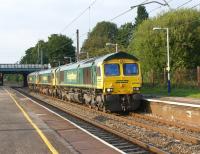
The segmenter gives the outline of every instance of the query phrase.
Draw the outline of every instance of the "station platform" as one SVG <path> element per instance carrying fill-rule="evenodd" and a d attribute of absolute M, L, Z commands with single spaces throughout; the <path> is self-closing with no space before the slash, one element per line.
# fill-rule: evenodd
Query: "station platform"
<path fill-rule="evenodd" d="M 149 113 L 155 116 L 157 116 L 164 119 L 169 121 L 180 122 L 186 125 L 189 125 L 195 127 L 199 127 L 200 129 L 200 99 L 191 98 L 183 97 L 167 97 L 155 96 L 151 96 L 145 95 L 144 98 L 143 104 L 144 110 L 147 113 Z"/>
<path fill-rule="evenodd" d="M 0 153 L 8 154 L 13 153 L 17 154 L 38 153 L 46 154 L 51 153 L 56 154 L 60 153 L 67 154 L 75 153 L 94 154 L 100 154 L 104 153 L 115 154 L 120 153 L 120 152 L 103 143 L 99 140 L 93 137 L 88 134 L 62 118 L 42 107 L 34 103 L 29 99 L 4 87 L 0 87 L 0 149 Z"/>
<path fill-rule="evenodd" d="M 144 96 L 145 99 L 149 101 L 153 101 L 169 104 L 178 105 L 191 107 L 195 107 L 200 108 L 200 99 L 196 98 L 180 97 L 166 97 L 162 96 L 164 97 L 160 96 L 149 96 L 148 95 Z"/>

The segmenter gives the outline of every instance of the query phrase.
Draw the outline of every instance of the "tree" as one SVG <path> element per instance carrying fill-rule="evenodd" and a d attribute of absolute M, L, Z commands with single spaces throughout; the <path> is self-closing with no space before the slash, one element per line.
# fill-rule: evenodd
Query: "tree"
<path fill-rule="evenodd" d="M 133 26 L 132 23 L 127 23 L 125 24 L 120 26 L 119 30 L 118 28 L 117 38 L 117 42 L 121 47 L 122 49 L 122 47 L 126 49 L 128 46 L 132 37 L 133 30 Z"/>
<path fill-rule="evenodd" d="M 42 40 L 38 41 L 38 42 L 35 46 L 30 48 L 25 51 L 25 56 L 21 59 L 20 63 L 23 64 L 36 64 L 41 63 L 41 56 L 42 56 L 43 64 L 48 64 L 49 62 L 52 66 L 56 66 L 59 64 L 64 64 L 65 62 L 64 57 L 71 57 L 72 61 L 75 61 L 75 47 L 71 44 L 73 44 L 73 41 L 71 39 L 64 35 L 52 34 L 52 35 L 48 37 L 48 41 L 46 42 Z"/>
<path fill-rule="evenodd" d="M 199 21 L 200 12 L 196 10 L 188 9 L 183 9 L 179 10 L 165 13 L 159 16 L 149 20 L 144 21 L 137 29 L 134 34 L 134 38 L 131 42 L 129 46 L 129 51 L 137 55 L 140 59 L 142 63 L 142 70 L 144 73 L 148 72 L 152 70 L 160 72 L 166 67 L 166 58 L 167 54 L 166 49 L 166 31 L 153 31 L 153 27 L 169 27 L 170 49 L 170 55 L 171 59 L 170 63 L 172 72 L 177 69 L 181 69 L 196 68 L 196 66 L 200 65 L 200 43 L 199 45 L 200 39 L 200 19 Z"/>
<path fill-rule="evenodd" d="M 35 47 L 32 47 L 28 49 L 25 51 L 25 56 L 23 56 L 20 62 L 22 64 L 36 64 L 38 60 L 37 57 L 37 51 Z"/>
<path fill-rule="evenodd" d="M 64 61 L 64 57 L 71 57 L 73 62 L 74 60 L 75 62 L 75 47 L 71 44 L 73 44 L 73 41 L 69 38 L 64 35 L 53 34 L 48 38 L 47 45 L 48 53 L 49 63 L 54 66 L 60 64 L 64 64 L 65 60 Z"/>
<path fill-rule="evenodd" d="M 149 18 L 148 12 L 146 10 L 145 6 L 140 5 L 139 7 L 138 5 L 137 12 L 137 17 L 135 18 L 135 22 L 134 26 L 135 28 L 139 25 L 145 20 Z"/>
<path fill-rule="evenodd" d="M 137 10 L 137 17 L 135 18 L 135 22 L 134 26 L 132 23 L 125 23 L 123 26 L 122 24 L 118 30 L 117 41 L 117 42 L 120 46 L 120 50 L 121 49 L 127 50 L 126 49 L 129 45 L 130 41 L 132 40 L 134 36 L 134 32 L 135 30 L 143 21 L 148 19 L 148 14 L 145 7 L 143 6 L 139 6 Z"/>
<path fill-rule="evenodd" d="M 89 55 L 92 56 L 100 55 L 104 54 L 110 51 L 106 51 L 105 47 L 107 42 L 115 43 L 116 42 L 117 30 L 118 32 L 117 26 L 116 24 L 109 22 L 108 22 L 105 21 L 97 23 L 97 24 L 93 29 L 91 33 L 89 34 L 87 39 L 85 40 L 83 44 L 82 49 L 85 52 L 89 52 Z"/>

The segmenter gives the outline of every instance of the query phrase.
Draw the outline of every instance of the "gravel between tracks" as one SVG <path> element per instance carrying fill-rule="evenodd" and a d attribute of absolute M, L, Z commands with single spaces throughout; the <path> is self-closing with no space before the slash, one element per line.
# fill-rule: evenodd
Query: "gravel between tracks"
<path fill-rule="evenodd" d="M 156 126 L 161 128 L 164 129 L 171 131 L 173 131 L 181 134 L 185 134 L 190 136 L 199 138 L 200 140 L 200 131 L 198 132 L 188 130 L 183 128 L 179 128 L 174 126 L 170 126 L 166 124 L 164 124 L 161 122 L 157 122 L 149 120 L 144 119 L 131 116 L 127 116 L 129 117 L 124 117 L 130 120 L 135 120 L 133 121 L 141 122 L 145 124 L 151 125 L 152 126 Z M 158 121 L 160 120 L 159 118 Z"/>

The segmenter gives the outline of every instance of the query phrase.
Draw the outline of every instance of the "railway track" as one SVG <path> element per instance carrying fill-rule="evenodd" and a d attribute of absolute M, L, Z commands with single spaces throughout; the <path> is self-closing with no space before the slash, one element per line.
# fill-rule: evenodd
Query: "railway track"
<path fill-rule="evenodd" d="M 129 146 L 129 150 L 124 152 L 127 153 L 131 151 L 135 148 L 135 144 L 149 151 L 156 153 L 166 153 L 165 151 L 172 153 L 179 153 L 180 146 L 184 151 L 180 153 L 190 153 L 194 145 L 198 150 L 200 141 L 200 139 L 194 136 L 199 136 L 198 131 L 194 132 L 187 133 L 178 127 L 173 126 L 173 129 L 169 129 L 169 125 L 173 125 L 172 124 L 151 118 L 137 114 L 133 114 L 126 116 L 119 116 L 111 114 L 105 113 L 91 109 L 85 106 L 74 103 L 64 101 L 54 98 L 47 96 L 43 96 L 36 94 L 31 94 L 32 99 L 37 99 L 37 101 L 41 101 L 41 99 L 45 102 L 73 115 L 74 116 L 94 125 L 98 128 L 100 128 L 106 131 L 126 139 L 130 143 L 134 143 L 134 145 L 126 145 L 123 138 L 122 144 L 117 145 L 122 149 Z M 116 147 L 119 139 L 110 139 L 110 143 L 114 142 Z M 103 133 L 99 133 L 106 137 L 109 142 L 109 137 Z M 158 140 L 156 144 L 154 140 Z M 20 91 L 27 95 L 27 93 Z M 141 142 L 144 140 L 146 142 Z"/>
<path fill-rule="evenodd" d="M 199 127 L 195 127 L 193 124 L 193 126 L 189 125 L 187 125 L 179 121 L 172 121 L 166 120 L 162 118 L 155 116 L 157 117 L 150 115 L 152 114 L 144 114 L 134 113 L 129 114 L 134 117 L 132 118 L 139 118 L 150 121 L 160 124 L 162 124 L 166 125 L 170 127 L 175 127 L 189 131 L 200 133 L 200 131 Z"/>
<path fill-rule="evenodd" d="M 79 115 L 72 111 L 67 110 L 65 107 L 58 106 L 58 104 L 57 103 L 53 104 L 48 103 L 30 95 L 29 95 L 23 91 L 20 90 L 15 88 L 18 92 L 30 98 L 40 104 L 46 107 L 63 116 L 66 118 L 92 134 L 103 140 L 108 143 L 125 153 L 134 153 L 139 154 L 158 153 L 167 153 L 159 149 L 157 149 L 152 146 L 145 144 L 141 143 L 143 142 L 137 144 L 128 139 L 127 140 L 125 135 L 124 137 L 126 138 L 121 137 L 119 134 L 112 131 L 96 123 L 85 119 Z"/>
<path fill-rule="evenodd" d="M 150 120 L 150 118 L 143 117 L 136 115 L 138 116 L 130 117 L 126 117 L 121 119 L 121 121 L 123 121 L 127 123 L 127 124 L 134 125 L 147 129 L 153 131 L 157 132 L 161 134 L 164 134 L 171 137 L 175 138 L 175 139 L 187 142 L 194 144 L 200 144 L 200 140 L 199 136 L 200 136 L 199 130 L 193 131 L 192 132 L 190 128 L 190 131 L 187 130 L 183 127 L 176 127 L 175 125 L 171 125 L 171 126 L 164 124 L 166 123 L 160 122 L 163 120 L 155 119 L 153 120 L 155 121 Z"/>

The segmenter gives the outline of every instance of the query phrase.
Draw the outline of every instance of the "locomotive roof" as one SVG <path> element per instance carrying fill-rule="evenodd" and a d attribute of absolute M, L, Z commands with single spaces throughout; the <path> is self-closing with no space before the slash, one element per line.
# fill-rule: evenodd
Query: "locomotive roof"
<path fill-rule="evenodd" d="M 33 76 L 37 74 L 39 72 L 33 72 L 28 75 L 29 76 Z"/>
<path fill-rule="evenodd" d="M 74 69 L 78 67 L 78 66 L 82 64 L 89 59 L 85 59 L 87 60 L 83 60 L 75 63 L 68 63 L 70 64 L 60 66 L 59 69 L 61 71 L 67 69 L 65 68 L 70 69 Z"/>
<path fill-rule="evenodd" d="M 116 52 L 118 53 L 114 53 L 108 54 L 98 58 L 98 59 L 95 60 L 95 63 L 101 62 L 105 62 L 113 59 L 131 59 L 137 61 L 139 61 L 137 60 L 139 59 L 134 56 L 125 52 Z"/>
<path fill-rule="evenodd" d="M 112 53 L 104 55 L 105 56 L 96 57 L 88 59 L 82 60 L 78 62 L 65 65 L 63 65 L 57 68 L 60 68 L 56 70 L 62 71 L 68 69 L 76 69 L 78 67 L 82 68 L 84 67 L 88 67 L 92 65 L 93 64 L 103 63 L 103 62 L 114 59 L 132 59 L 138 61 L 138 59 L 134 56 L 125 52 L 119 52 L 115 53 Z M 48 71 L 46 72 L 41 71 L 41 73 L 48 73 Z"/>
<path fill-rule="evenodd" d="M 51 73 L 51 70 L 53 69 L 49 69 L 45 70 L 42 70 L 37 73 L 39 74 L 44 74 Z"/>
<path fill-rule="evenodd" d="M 82 67 L 88 67 L 92 65 L 94 62 L 94 64 L 101 63 L 114 59 L 131 59 L 137 61 L 139 60 L 134 56 L 125 52 L 116 52 L 118 53 L 113 53 L 107 54 L 103 56 L 97 57 L 92 58 L 80 61 L 79 62 L 67 65 L 64 65 L 60 67 L 60 70 L 64 70 L 65 68 L 69 69 L 73 69 L 79 67 L 77 66 Z"/>

